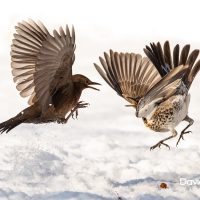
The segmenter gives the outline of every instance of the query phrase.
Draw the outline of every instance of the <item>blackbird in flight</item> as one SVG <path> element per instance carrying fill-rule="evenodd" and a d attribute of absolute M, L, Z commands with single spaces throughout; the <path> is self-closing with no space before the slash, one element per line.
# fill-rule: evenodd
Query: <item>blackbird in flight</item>
<path fill-rule="evenodd" d="M 29 106 L 14 117 L 0 124 L 0 133 L 7 132 L 22 123 L 47 123 L 51 122 L 66 123 L 71 116 L 75 113 L 77 118 L 79 108 L 85 108 L 88 104 L 79 100 L 83 90 L 87 88 L 98 90 L 91 85 L 100 85 L 99 83 L 93 82 L 86 77 L 80 74 L 72 75 L 72 68 L 75 58 L 75 32 L 73 26 L 71 33 L 67 25 L 65 29 L 60 27 L 59 32 L 55 30 L 53 31 L 53 35 L 51 35 L 44 25 L 40 22 L 35 22 L 32 20 L 27 21 L 29 22 L 24 21 L 16 26 L 16 34 L 15 32 L 11 48 L 11 57 L 12 61 L 11 63 L 13 78 L 17 86 L 16 87 L 22 97 L 29 97 Z"/>

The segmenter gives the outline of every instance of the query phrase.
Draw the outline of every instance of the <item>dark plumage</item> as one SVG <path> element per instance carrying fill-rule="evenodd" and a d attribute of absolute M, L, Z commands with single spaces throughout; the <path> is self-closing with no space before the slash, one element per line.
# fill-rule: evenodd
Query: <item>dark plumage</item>
<path fill-rule="evenodd" d="M 0 124 L 0 133 L 7 132 L 22 123 L 46 123 L 51 122 L 66 123 L 70 116 L 73 116 L 73 112 L 76 112 L 76 117 L 78 108 L 83 108 L 87 106 L 87 103 L 79 102 L 79 99 L 83 90 L 88 87 L 97 90 L 90 85 L 99 85 L 99 84 L 91 81 L 86 77 L 80 74 L 72 75 L 72 68 L 75 58 L 75 32 L 73 26 L 71 33 L 67 25 L 65 31 L 61 26 L 58 33 L 55 29 L 52 36 L 41 22 L 36 23 L 30 19 L 29 22 L 24 21 L 16 26 L 16 31 L 11 48 L 12 69 L 12 73 L 14 77 L 14 81 L 17 85 L 17 89 L 22 97 L 30 97 L 28 102 L 31 105 L 14 117 Z M 70 113 L 66 118 L 65 115 L 70 112 Z"/>
<path fill-rule="evenodd" d="M 181 65 L 188 65 L 187 71 L 182 79 L 185 84 L 187 87 L 189 89 L 194 78 L 198 72 L 200 63 L 200 61 L 199 61 L 194 65 L 195 62 L 199 54 L 199 50 L 197 49 L 194 50 L 190 53 L 189 54 L 190 49 L 190 45 L 188 44 L 184 46 L 180 53 L 180 49 L 179 44 L 176 45 L 173 50 L 173 57 L 171 54 L 170 46 L 168 41 L 166 41 L 163 46 L 163 48 L 162 48 L 160 43 L 154 44 L 156 43 L 151 43 L 150 46 L 146 46 L 144 50 L 145 53 L 152 62 L 157 69 L 160 75 L 163 77 L 167 74 L 173 69 Z"/>

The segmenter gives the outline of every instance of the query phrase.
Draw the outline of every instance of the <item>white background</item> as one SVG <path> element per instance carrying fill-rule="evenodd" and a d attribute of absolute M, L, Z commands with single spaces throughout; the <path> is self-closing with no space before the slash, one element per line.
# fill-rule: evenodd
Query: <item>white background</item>
<path fill-rule="evenodd" d="M 8 0 L 0 4 L 0 103 L 0 120 L 3 121 L 15 115 L 27 106 L 27 100 L 20 97 L 12 80 L 10 64 L 10 47 L 14 31 L 14 26 L 19 22 L 30 18 L 34 20 L 41 20 L 51 32 L 55 28 L 67 24 L 75 26 L 76 34 L 76 60 L 74 66 L 74 73 L 81 73 L 88 76 L 92 80 L 102 83 L 101 92 L 90 90 L 85 90 L 81 99 L 90 103 L 89 108 L 80 111 L 78 120 L 71 120 L 65 125 L 51 124 L 41 125 L 23 124 L 6 134 L 0 136 L 0 200 L 6 199 L 10 200 L 49 199 L 55 200 L 74 199 L 117 199 L 116 191 L 124 199 L 152 199 L 156 200 L 165 199 L 199 199 L 200 191 L 199 186 L 180 186 L 178 178 L 183 177 L 194 179 L 200 179 L 199 168 L 200 151 L 199 145 L 200 139 L 199 131 L 200 125 L 200 95 L 199 90 L 200 79 L 198 75 L 191 89 L 192 96 L 189 115 L 196 121 L 191 128 L 193 133 L 185 137 L 178 148 L 175 147 L 176 139 L 169 141 L 171 151 L 164 148 L 150 152 L 148 148 L 169 133 L 158 134 L 145 128 L 142 122 L 134 116 L 134 110 L 123 106 L 127 103 L 118 96 L 100 77 L 93 66 L 94 62 L 100 63 L 97 58 L 110 49 L 118 51 L 136 52 L 143 54 L 143 49 L 146 43 L 169 40 L 172 45 L 178 43 L 182 45 L 190 43 L 192 49 L 200 47 L 200 20 L 199 1 L 169 0 L 151 0 L 125 1 L 109 0 L 93 1 L 85 0 L 29 1 L 21 0 L 15 1 Z M 158 186 L 162 182 L 166 182 L 170 188 L 161 191 Z M 185 126 L 184 122 L 177 130 L 179 131 Z"/>

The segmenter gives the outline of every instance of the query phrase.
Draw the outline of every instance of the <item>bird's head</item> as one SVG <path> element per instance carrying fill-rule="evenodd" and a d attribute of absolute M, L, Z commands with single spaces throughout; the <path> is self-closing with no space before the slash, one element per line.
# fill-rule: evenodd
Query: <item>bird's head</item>
<path fill-rule="evenodd" d="M 141 118 L 143 117 L 146 118 L 152 115 L 154 111 L 157 107 L 159 105 L 160 101 L 158 101 L 158 99 L 155 100 L 148 103 L 146 103 L 146 101 L 142 98 L 141 98 L 138 103 L 136 109 L 136 117 Z"/>
<path fill-rule="evenodd" d="M 94 87 L 91 86 L 94 85 L 102 85 L 96 82 L 91 81 L 91 80 L 84 76 L 80 74 L 75 74 L 77 75 L 73 75 L 73 83 L 77 84 L 81 89 L 91 88 L 92 89 L 100 91 L 98 90 L 100 89 L 98 89 Z"/>

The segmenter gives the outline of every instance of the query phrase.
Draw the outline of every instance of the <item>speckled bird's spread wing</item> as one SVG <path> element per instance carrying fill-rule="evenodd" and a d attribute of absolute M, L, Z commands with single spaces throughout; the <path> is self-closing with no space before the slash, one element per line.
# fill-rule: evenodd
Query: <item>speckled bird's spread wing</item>
<path fill-rule="evenodd" d="M 97 70 L 102 77 L 120 96 L 124 98 L 129 102 L 135 107 L 140 99 L 161 79 L 161 77 L 157 70 L 150 61 L 149 59 L 138 54 L 130 53 L 122 53 L 114 52 L 110 49 L 110 55 L 104 52 L 104 58 L 100 57 L 100 61 L 103 67 L 102 68 L 96 64 L 94 64 Z"/>

